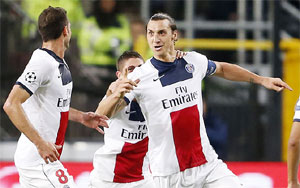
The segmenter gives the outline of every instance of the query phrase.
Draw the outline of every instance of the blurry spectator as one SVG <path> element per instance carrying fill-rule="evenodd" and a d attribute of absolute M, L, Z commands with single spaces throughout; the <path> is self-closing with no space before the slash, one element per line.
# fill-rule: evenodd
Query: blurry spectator
<path fill-rule="evenodd" d="M 44 9 L 50 6 L 57 7 L 64 7 L 68 14 L 68 18 L 70 22 L 72 25 L 72 37 L 76 37 L 80 27 L 80 22 L 84 16 L 81 8 L 81 4 L 80 0 L 61 0 L 57 1 L 49 0 L 22 0 L 22 1 L 21 5 L 26 14 L 33 22 L 34 23 L 36 23 L 38 18 L 39 13 Z M 36 24 L 28 23 L 24 22 L 23 26 L 23 30 L 22 32 L 24 37 L 40 37 L 37 33 L 37 26 Z"/>
<path fill-rule="evenodd" d="M 117 1 L 113 0 L 98 0 L 93 2 L 93 7 L 92 14 L 87 14 L 88 17 L 83 21 L 83 25 L 81 30 L 79 34 L 78 42 L 80 50 L 80 58 L 83 64 L 89 65 L 114 66 L 117 58 L 124 50 L 129 50 L 131 45 L 130 26 L 128 18 L 117 10 Z"/>
<path fill-rule="evenodd" d="M 70 46 L 65 58 L 69 63 L 69 67 L 74 75 L 81 75 L 81 67 L 79 59 L 78 52 L 77 44 L 76 40 L 81 27 L 81 23 L 84 18 L 84 13 L 82 9 L 81 0 L 61 0 L 57 1 L 49 0 L 22 0 L 21 5 L 23 10 L 25 14 L 24 19 L 22 25 L 22 31 L 23 43 L 26 42 L 29 44 L 26 47 L 31 56 L 31 51 L 39 47 L 41 42 L 36 23 L 38 18 L 39 13 L 50 6 L 55 7 L 63 7 L 67 12 L 69 21 L 70 21 L 72 29 L 72 38 L 70 44 Z M 74 77 L 75 83 L 79 83 L 77 81 L 78 77 Z M 28 63 L 27 59 L 24 63 Z M 30 22 L 27 20 L 31 20 Z"/>
<path fill-rule="evenodd" d="M 213 147 L 221 160 L 226 160 L 227 154 L 227 143 L 228 127 L 226 123 L 219 117 L 211 112 L 212 111 L 208 108 L 205 100 L 203 100 L 203 114 L 204 122 L 206 126 L 206 131 L 210 142 Z"/>
<path fill-rule="evenodd" d="M 90 88 L 107 87 L 110 82 L 115 79 L 115 63 L 117 59 L 122 53 L 122 52 L 130 49 L 132 44 L 131 42 L 130 27 L 129 19 L 127 17 L 119 8 L 119 1 L 113 0 L 96 0 L 94 1 L 83 2 L 86 17 L 82 22 L 82 26 L 78 36 L 78 43 L 80 59 L 81 63 L 84 65 L 82 71 L 92 85 L 93 87 L 87 86 Z"/>

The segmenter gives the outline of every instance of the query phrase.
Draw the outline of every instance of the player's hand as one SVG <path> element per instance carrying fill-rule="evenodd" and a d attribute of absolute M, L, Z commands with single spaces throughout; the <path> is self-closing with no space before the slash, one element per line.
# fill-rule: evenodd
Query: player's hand
<path fill-rule="evenodd" d="M 293 183 L 295 182 L 292 182 L 288 184 L 288 188 L 300 188 L 300 184 L 297 182 Z"/>
<path fill-rule="evenodd" d="M 292 91 L 292 89 L 288 84 L 284 82 L 279 78 L 263 77 L 262 84 L 262 85 L 268 89 L 270 89 L 274 90 L 278 92 L 282 91 L 283 89 L 287 89 L 291 91 Z"/>
<path fill-rule="evenodd" d="M 128 73 L 128 69 L 126 69 L 124 74 L 121 75 L 119 79 L 117 79 L 113 84 L 112 82 L 110 89 L 111 87 L 111 92 L 115 94 L 117 96 L 115 97 L 123 98 L 125 94 L 130 92 L 135 87 L 136 87 L 140 80 L 138 79 L 134 81 L 131 80 L 127 78 Z"/>
<path fill-rule="evenodd" d="M 96 129 L 96 130 L 102 134 L 104 134 L 104 131 L 98 126 L 102 126 L 108 128 L 108 125 L 106 121 L 109 118 L 103 115 L 99 115 L 93 112 L 85 112 L 87 113 L 83 113 L 82 119 L 81 123 L 86 126 L 90 128 Z"/>
<path fill-rule="evenodd" d="M 60 155 L 57 150 L 61 149 L 62 147 L 61 145 L 59 146 L 49 142 L 43 141 L 36 146 L 40 155 L 46 163 L 47 164 L 50 162 L 48 161 L 52 162 L 57 161 Z"/>
<path fill-rule="evenodd" d="M 113 82 L 109 85 L 108 91 L 107 89 L 106 96 L 108 97 L 109 96 L 116 90 L 118 82 L 117 84 L 117 80 Z"/>
<path fill-rule="evenodd" d="M 176 50 L 176 59 L 184 58 L 182 57 L 188 54 L 186 53 L 188 52 L 179 51 L 181 50 Z"/>

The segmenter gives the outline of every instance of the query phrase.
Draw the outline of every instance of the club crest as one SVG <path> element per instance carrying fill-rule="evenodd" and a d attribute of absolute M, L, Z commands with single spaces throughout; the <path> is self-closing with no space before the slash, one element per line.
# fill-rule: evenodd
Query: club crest
<path fill-rule="evenodd" d="M 188 73 L 193 73 L 194 71 L 194 65 L 189 63 L 185 65 L 185 68 Z"/>

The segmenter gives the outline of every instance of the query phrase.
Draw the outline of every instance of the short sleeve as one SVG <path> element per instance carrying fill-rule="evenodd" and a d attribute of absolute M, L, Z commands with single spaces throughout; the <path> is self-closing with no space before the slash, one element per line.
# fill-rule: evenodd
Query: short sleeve
<path fill-rule="evenodd" d="M 53 68 L 52 67 L 47 61 L 43 61 L 41 58 L 39 62 L 37 59 L 31 59 L 27 65 L 21 76 L 17 80 L 16 84 L 21 86 L 24 89 L 31 95 L 40 87 L 47 85 L 50 81 L 50 77 L 53 72 Z"/>
<path fill-rule="evenodd" d="M 213 75 L 216 71 L 216 65 L 214 61 L 210 60 L 208 60 L 208 63 L 206 75 L 207 76 Z"/>
<path fill-rule="evenodd" d="M 293 120 L 295 122 L 300 122 L 300 96 L 296 104 L 295 108 L 295 112 Z"/>
<path fill-rule="evenodd" d="M 207 72 L 208 64 L 208 60 L 206 56 L 194 51 L 193 52 L 189 52 L 184 58 L 187 62 L 187 63 L 191 63 L 195 66 L 195 70 L 199 72 L 201 76 L 201 80 L 202 79 L 206 76 Z"/>

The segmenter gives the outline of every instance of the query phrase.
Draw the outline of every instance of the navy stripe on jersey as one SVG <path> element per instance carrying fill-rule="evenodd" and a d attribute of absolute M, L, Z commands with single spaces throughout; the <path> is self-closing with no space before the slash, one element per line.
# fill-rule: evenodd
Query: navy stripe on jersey
<path fill-rule="evenodd" d="M 137 121 L 144 122 L 145 120 L 140 107 L 139 105 L 136 101 L 132 101 L 130 107 L 130 111 L 129 120 L 133 121 Z M 126 110 L 125 113 L 128 113 Z"/>
<path fill-rule="evenodd" d="M 183 58 L 179 59 L 177 59 L 173 62 L 165 62 L 158 60 L 153 57 L 150 61 L 151 61 L 152 65 L 157 69 L 159 73 L 157 78 L 154 78 L 153 81 L 161 80 L 160 81 L 163 87 L 166 86 L 182 81 L 193 78 L 193 75 L 194 67 L 192 64 L 188 64 Z"/>
<path fill-rule="evenodd" d="M 124 99 L 127 105 L 130 103 L 130 100 L 126 97 L 124 95 Z"/>
<path fill-rule="evenodd" d="M 21 82 L 17 82 L 14 84 L 19 85 L 30 94 L 30 97 L 33 93 L 33 92 L 23 84 Z"/>
<path fill-rule="evenodd" d="M 71 82 L 72 82 L 72 77 L 70 71 L 66 65 L 65 63 L 60 63 L 59 65 L 59 69 L 62 81 L 63 86 L 64 85 L 66 85 Z"/>
<path fill-rule="evenodd" d="M 213 75 L 216 71 L 216 65 L 214 61 L 210 60 L 208 60 L 208 65 L 207 69 L 206 76 Z"/>
<path fill-rule="evenodd" d="M 40 48 L 40 49 L 45 51 L 50 55 L 58 62 L 59 62 L 59 71 L 61 76 L 62 82 L 63 85 L 67 85 L 68 83 L 72 82 L 72 77 L 68 66 L 64 63 L 63 59 L 58 56 L 52 51 L 48 49 L 44 48 Z"/>

